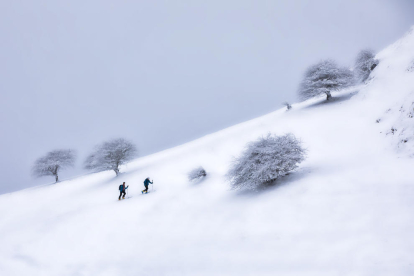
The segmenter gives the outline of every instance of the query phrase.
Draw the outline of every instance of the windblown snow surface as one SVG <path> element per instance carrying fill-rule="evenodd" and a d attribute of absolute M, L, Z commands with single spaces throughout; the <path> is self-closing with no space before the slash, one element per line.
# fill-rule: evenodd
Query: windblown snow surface
<path fill-rule="evenodd" d="M 414 44 L 414 27 L 405 37 L 377 55 L 381 62 L 365 85 L 333 94 L 334 99 L 327 103 L 323 97 L 296 104 L 291 111 L 279 110 L 262 117 L 235 126 L 172 149 L 138 159 L 122 168 L 123 173 L 115 179 L 113 172 L 95 173 L 53 185 L 46 185 L 0 196 L 0 275 L 319 275 L 414 275 L 414 161 L 411 157 L 414 151 L 414 119 L 409 116 L 414 106 Z M 239 156 L 246 143 L 270 132 L 279 135 L 290 132 L 301 139 L 308 152 L 308 157 L 298 170 L 280 180 L 272 187 L 258 192 L 230 190 L 224 176 L 234 156 Z M 208 173 L 207 178 L 199 182 L 189 182 L 186 177 L 188 171 L 202 165 Z M 124 180 L 129 186 L 129 199 L 118 202 L 118 186 Z M 148 176 L 154 179 L 154 192 L 142 196 L 143 180 Z M 392 127 L 398 128 L 395 133 L 389 133 Z"/>

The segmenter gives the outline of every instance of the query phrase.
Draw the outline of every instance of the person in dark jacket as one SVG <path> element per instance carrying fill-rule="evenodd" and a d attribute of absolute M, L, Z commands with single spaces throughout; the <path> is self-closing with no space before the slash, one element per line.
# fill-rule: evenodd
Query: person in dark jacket
<path fill-rule="evenodd" d="M 119 198 L 120 201 L 121 199 L 121 195 L 124 200 L 125 198 L 126 193 L 125 190 L 130 186 L 126 186 L 125 188 L 125 182 L 122 182 L 124 183 L 120 185 L 119 188 L 120 193 Z"/>
<path fill-rule="evenodd" d="M 145 189 L 141 192 L 144 193 L 148 193 L 148 186 L 149 184 L 153 184 L 154 183 L 150 181 L 149 177 L 147 177 L 144 182 Z"/>

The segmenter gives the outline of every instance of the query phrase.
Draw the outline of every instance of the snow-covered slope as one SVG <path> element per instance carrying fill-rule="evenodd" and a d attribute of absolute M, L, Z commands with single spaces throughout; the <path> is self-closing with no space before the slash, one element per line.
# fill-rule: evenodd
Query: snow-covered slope
<path fill-rule="evenodd" d="M 112 171 L 89 175 L 54 185 L 38 187 L 0 196 L 0 275 L 330 275 L 413 275 L 414 233 L 414 161 L 395 150 L 395 144 L 383 133 L 393 125 L 403 124 L 408 131 L 413 129 L 412 119 L 385 111 L 403 103 L 407 110 L 410 103 L 404 101 L 411 97 L 414 90 L 414 72 L 407 69 L 414 60 L 414 31 L 378 55 L 380 62 L 367 85 L 335 94 L 332 102 L 326 103 L 322 97 L 294 105 L 292 111 L 279 110 L 264 116 L 207 136 L 187 144 L 149 156 L 138 159 L 122 169 L 123 173 L 116 179 Z M 268 133 L 281 134 L 290 132 L 301 138 L 308 151 L 308 158 L 296 172 L 282 179 L 272 188 L 256 193 L 231 191 L 224 177 L 232 157 L 238 155 L 246 143 Z M 207 169 L 208 177 L 200 183 L 190 183 L 186 178 L 187 172 L 200 165 Z M 154 179 L 154 192 L 147 195 L 141 195 L 142 183 L 147 175 Z M 130 185 L 129 193 L 130 199 L 118 201 L 118 185 L 123 181 Z"/>
<path fill-rule="evenodd" d="M 414 28 L 413 26 L 406 36 L 377 55 L 381 61 L 381 65 L 372 73 L 372 84 L 367 87 L 368 93 L 373 94 L 372 96 L 377 95 L 375 104 L 378 109 L 376 114 L 380 129 L 383 134 L 387 136 L 400 155 L 410 156 L 414 156 L 414 74 Z"/>

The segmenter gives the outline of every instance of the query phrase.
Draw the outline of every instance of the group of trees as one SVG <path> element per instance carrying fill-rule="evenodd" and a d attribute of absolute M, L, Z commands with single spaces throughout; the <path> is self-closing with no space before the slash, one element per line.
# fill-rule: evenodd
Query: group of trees
<path fill-rule="evenodd" d="M 239 157 L 235 158 L 228 172 L 227 177 L 233 188 L 256 188 L 262 185 L 271 183 L 295 169 L 305 159 L 306 151 L 302 148 L 301 143 L 294 135 L 288 134 L 281 136 L 275 136 L 270 134 L 248 144 L 245 150 Z M 299 96 L 305 100 L 325 93 L 327 101 L 332 98 L 332 92 L 341 89 L 366 81 L 378 63 L 373 52 L 369 50 L 363 50 L 357 56 L 353 70 L 344 67 L 340 67 L 332 60 L 324 60 L 309 67 L 306 71 L 299 87 Z M 84 168 L 89 170 L 98 171 L 113 170 L 118 177 L 119 167 L 137 156 L 137 148 L 130 142 L 121 138 L 108 141 L 96 146 L 94 150 L 86 159 L 84 163 Z M 33 166 L 33 175 L 38 176 L 54 176 L 57 183 L 59 179 L 59 171 L 65 168 L 74 166 L 76 155 L 73 150 L 55 150 L 38 159 Z M 204 178 L 207 174 L 204 168 L 199 167 L 189 172 L 188 179 L 192 180 Z M 292 106 L 287 102 L 283 104 L 290 110 Z"/>
<path fill-rule="evenodd" d="M 267 137 L 263 137 L 256 141 L 248 144 L 245 150 L 239 157 L 235 159 L 230 169 L 227 174 L 227 176 L 233 188 L 256 188 L 264 184 L 272 183 L 278 178 L 287 174 L 291 171 L 297 168 L 298 164 L 304 160 L 306 151 L 302 148 L 299 140 L 294 135 L 290 134 L 282 136 L 273 136 L 269 134 Z M 367 80 L 370 74 L 379 63 L 374 54 L 371 50 L 361 50 L 357 56 L 355 61 L 353 70 L 343 67 L 338 66 L 336 62 L 329 59 L 321 61 L 309 67 L 306 71 L 302 81 L 299 86 L 298 93 L 301 99 L 304 100 L 320 95 L 326 95 L 326 101 L 332 98 L 332 92 L 349 87 Z M 293 107 L 286 102 L 282 104 L 289 110 Z"/>
<path fill-rule="evenodd" d="M 235 158 L 227 174 L 227 177 L 233 188 L 242 188 L 255 189 L 259 187 L 273 182 L 283 176 L 296 169 L 301 162 L 305 159 L 306 154 L 306 150 L 302 148 L 301 143 L 293 134 L 287 134 L 283 136 L 275 136 L 270 134 L 248 144 L 245 150 L 239 157 Z M 309 67 L 306 71 L 298 91 L 300 98 L 304 100 L 320 95 L 326 95 L 326 101 L 332 98 L 332 92 L 366 81 L 379 62 L 371 50 L 363 50 L 357 55 L 353 70 L 347 68 L 338 66 L 336 62 L 330 59 L 319 62 Z M 286 102 L 284 104 L 289 111 L 292 107 L 290 104 Z"/>
<path fill-rule="evenodd" d="M 301 99 L 305 100 L 325 93 L 327 101 L 332 98 L 331 92 L 348 87 L 367 80 L 370 74 L 378 64 L 378 60 L 375 59 L 374 53 L 370 50 L 362 50 L 357 56 L 355 62 L 353 71 L 345 67 L 339 67 L 335 61 L 328 59 L 329 60 L 324 60 L 313 65 L 308 68 L 305 73 L 302 81 L 300 84 L 298 92 Z"/>
<path fill-rule="evenodd" d="M 108 170 L 113 170 L 118 177 L 119 171 L 119 167 L 137 156 L 137 149 L 135 145 L 128 141 L 122 138 L 118 138 L 103 143 L 95 147 L 93 151 L 86 159 L 84 163 L 84 169 L 91 170 L 96 172 Z M 64 149 L 62 150 L 55 150 L 48 153 L 44 156 L 36 160 L 32 168 L 32 173 L 35 177 L 50 176 L 54 176 L 57 183 L 59 180 L 59 172 L 63 169 L 74 166 L 76 158 L 76 154 L 74 150 L 68 149 Z"/>
<path fill-rule="evenodd" d="M 248 144 L 244 152 L 237 158 L 235 158 L 230 169 L 226 175 L 233 188 L 245 188 L 254 189 L 264 184 L 268 184 L 287 174 L 296 168 L 305 158 L 305 150 L 301 147 L 301 143 L 293 134 L 288 134 L 281 136 L 276 136 L 269 134 L 268 135 Z M 112 169 L 118 177 L 120 166 L 131 160 L 137 156 L 137 148 L 130 142 L 121 138 L 105 142 L 95 147 L 91 154 L 87 157 L 84 163 L 84 168 L 96 172 L 110 170 Z M 48 153 L 35 161 L 32 171 L 34 176 L 38 177 L 45 176 L 54 176 L 57 183 L 59 180 L 59 172 L 63 169 L 74 166 L 76 158 L 76 152 L 70 149 L 64 149 L 62 150 L 55 150 Z M 189 172 L 188 177 L 190 181 L 202 179 L 207 176 L 206 170 L 200 166 Z"/>

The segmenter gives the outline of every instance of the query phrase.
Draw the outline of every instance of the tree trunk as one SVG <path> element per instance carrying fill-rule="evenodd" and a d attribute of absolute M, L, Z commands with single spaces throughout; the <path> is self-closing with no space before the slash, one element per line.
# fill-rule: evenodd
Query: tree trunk
<path fill-rule="evenodd" d="M 116 161 L 116 166 L 114 170 L 116 174 L 117 177 L 119 173 L 119 161 Z"/>
<path fill-rule="evenodd" d="M 332 97 L 330 92 L 327 92 L 326 95 L 327 95 L 327 99 L 325 100 L 330 100 Z"/>
<path fill-rule="evenodd" d="M 56 165 L 55 169 L 54 167 L 54 172 L 52 173 L 56 176 L 55 177 L 56 182 L 54 183 L 57 183 L 59 181 L 58 176 L 59 165 Z"/>

